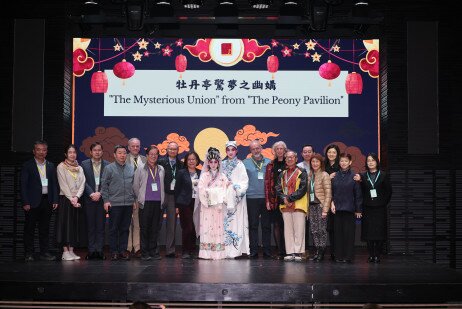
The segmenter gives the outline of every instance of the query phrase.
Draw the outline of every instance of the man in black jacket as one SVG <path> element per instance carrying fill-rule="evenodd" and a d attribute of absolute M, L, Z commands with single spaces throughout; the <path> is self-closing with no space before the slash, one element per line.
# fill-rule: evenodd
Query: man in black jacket
<path fill-rule="evenodd" d="M 52 211 L 58 207 L 58 202 L 57 179 L 55 166 L 50 162 L 45 159 L 47 154 L 48 144 L 44 141 L 35 141 L 33 150 L 34 158 L 24 163 L 21 173 L 21 194 L 22 206 L 25 212 L 24 240 L 25 252 L 25 261 L 34 261 L 34 235 L 36 225 L 38 221 L 39 232 L 40 260 L 47 260 L 51 261 L 57 258 L 49 253 L 49 228 Z"/>
<path fill-rule="evenodd" d="M 103 159 L 102 160 L 103 150 L 102 146 L 98 141 L 90 146 L 90 152 L 91 158 L 83 161 L 81 165 L 84 172 L 86 181 L 84 195 L 84 207 L 87 223 L 88 245 L 88 254 L 85 259 L 105 259 L 104 253 L 103 253 L 104 241 L 105 217 L 106 213 L 103 206 L 103 200 L 101 194 L 101 179 L 104 169 L 109 163 L 109 162 Z"/>

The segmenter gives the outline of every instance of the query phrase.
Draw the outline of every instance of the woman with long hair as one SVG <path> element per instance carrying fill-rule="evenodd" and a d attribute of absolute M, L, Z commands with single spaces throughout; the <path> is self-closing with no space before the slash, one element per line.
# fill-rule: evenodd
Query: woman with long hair
<path fill-rule="evenodd" d="M 58 165 L 57 170 L 58 180 L 60 188 L 60 198 L 57 229 L 57 241 L 63 248 L 62 260 L 68 261 L 81 259 L 74 253 L 74 249 L 80 241 L 79 236 L 80 232 L 79 229 L 82 219 L 80 198 L 83 194 L 85 186 L 85 176 L 82 168 L 77 161 L 77 154 L 75 145 L 70 144 L 65 151 L 65 160 Z"/>

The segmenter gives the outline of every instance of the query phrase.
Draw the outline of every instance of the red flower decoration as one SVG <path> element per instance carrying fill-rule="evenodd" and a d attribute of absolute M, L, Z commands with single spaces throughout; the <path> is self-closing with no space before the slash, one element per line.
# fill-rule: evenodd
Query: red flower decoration
<path fill-rule="evenodd" d="M 82 49 L 76 49 L 73 53 L 73 74 L 78 77 L 83 76 L 85 72 L 90 70 L 94 67 L 94 62 L 93 58 L 89 57 L 88 56 L 86 51 Z"/>
<path fill-rule="evenodd" d="M 174 51 L 169 47 L 171 46 L 165 46 L 167 47 L 162 49 L 163 55 L 164 56 L 168 56 L 170 57 L 172 52 Z"/>
<path fill-rule="evenodd" d="M 291 57 L 292 55 L 292 49 L 290 49 L 286 46 L 285 45 L 284 49 L 281 50 L 281 52 L 284 58 L 285 57 Z"/>

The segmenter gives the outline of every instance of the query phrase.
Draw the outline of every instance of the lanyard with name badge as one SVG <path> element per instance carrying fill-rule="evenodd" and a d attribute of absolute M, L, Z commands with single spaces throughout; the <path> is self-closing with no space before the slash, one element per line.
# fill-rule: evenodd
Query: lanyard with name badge
<path fill-rule="evenodd" d="M 310 194 L 310 202 L 314 202 L 315 197 L 314 188 L 314 179 L 315 175 L 313 174 L 310 181 L 310 189 L 311 187 Z"/>
<path fill-rule="evenodd" d="M 374 182 L 373 183 L 369 175 L 369 172 L 367 172 L 367 176 L 368 180 L 370 183 L 372 187 L 371 191 L 370 189 L 370 194 L 371 198 L 376 198 L 377 196 L 377 192 L 375 188 L 375 184 L 377 181 L 380 175 L 380 171 L 378 171 L 378 173 L 376 177 Z"/>
<path fill-rule="evenodd" d="M 172 171 L 173 180 L 171 182 L 170 186 L 170 190 L 174 190 L 176 182 L 175 175 L 176 177 L 176 164 L 173 164 L 173 166 L 170 160 L 170 164 Z"/>
<path fill-rule="evenodd" d="M 285 173 L 285 181 L 284 194 L 286 194 L 287 196 L 288 192 L 288 183 L 297 170 L 296 168 L 289 177 L 288 179 L 287 177 L 287 173 Z"/>
<path fill-rule="evenodd" d="M 154 192 L 158 191 L 158 187 L 156 182 L 157 170 L 157 166 L 156 166 L 154 174 L 153 175 L 151 167 L 148 167 L 151 175 L 153 179 L 153 182 L 151 184 L 151 188 L 153 192 Z"/>
<path fill-rule="evenodd" d="M 93 170 L 95 178 L 95 185 L 98 186 L 100 185 L 100 176 L 101 166 L 101 162 L 97 169 L 95 166 L 95 164 L 92 164 L 93 168 Z"/>
<path fill-rule="evenodd" d="M 38 170 L 41 177 L 41 183 L 43 187 L 49 186 L 48 185 L 48 179 L 46 177 L 46 160 L 43 166 L 43 170 L 40 168 L 38 164 L 37 165 Z"/>
<path fill-rule="evenodd" d="M 256 167 L 258 171 L 257 178 L 257 179 L 262 180 L 264 179 L 264 176 L 262 170 L 263 164 L 263 160 L 264 160 L 263 158 L 259 165 L 257 163 L 252 157 L 251 159 L 252 161 Z"/>

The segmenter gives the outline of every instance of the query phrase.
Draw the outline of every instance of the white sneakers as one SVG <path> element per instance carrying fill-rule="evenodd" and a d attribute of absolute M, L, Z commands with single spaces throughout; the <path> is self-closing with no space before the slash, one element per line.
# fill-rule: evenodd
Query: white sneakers
<path fill-rule="evenodd" d="M 80 256 L 76 255 L 73 251 L 64 251 L 62 255 L 62 260 L 67 261 L 77 260 L 80 259 Z"/>
<path fill-rule="evenodd" d="M 70 255 L 72 256 L 74 260 L 79 260 L 80 258 L 80 256 L 76 255 L 73 251 L 69 251 Z"/>

